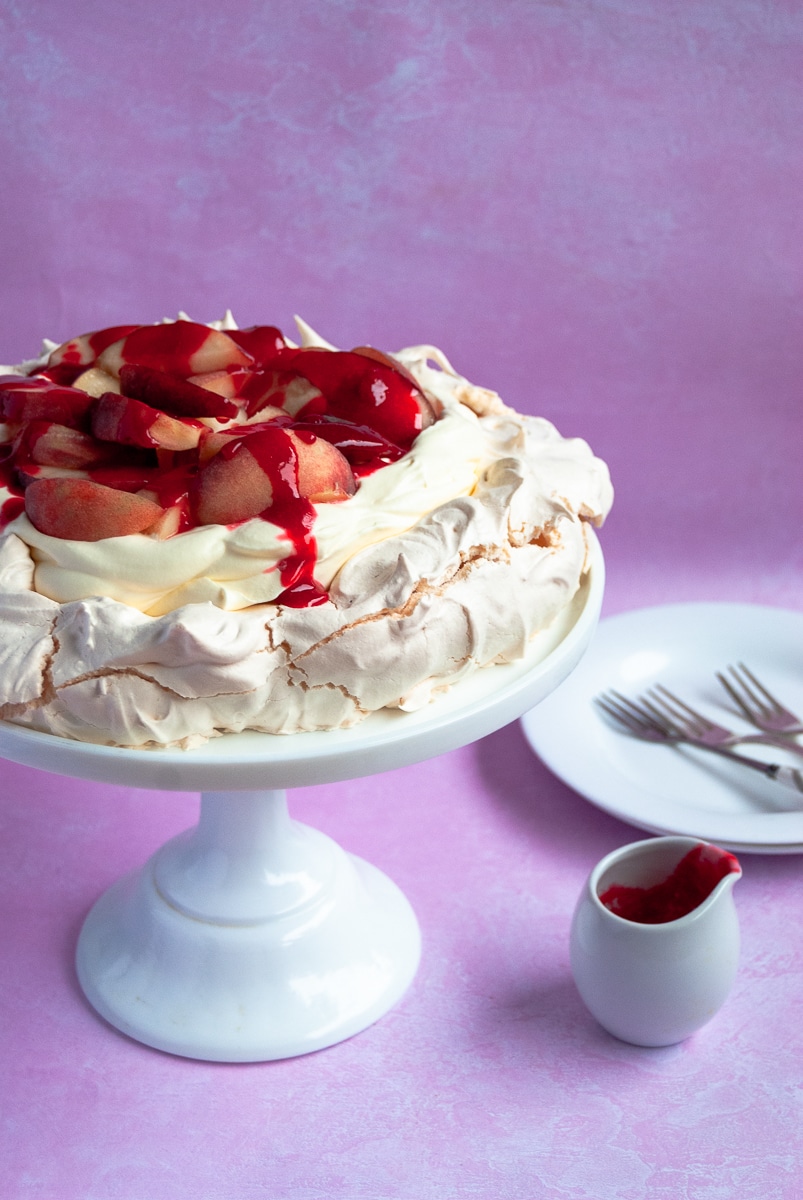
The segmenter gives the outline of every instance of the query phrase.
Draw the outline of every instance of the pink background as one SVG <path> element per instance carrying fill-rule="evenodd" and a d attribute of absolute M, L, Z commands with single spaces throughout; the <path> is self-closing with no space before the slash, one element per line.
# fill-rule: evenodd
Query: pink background
<path fill-rule="evenodd" d="M 227 8 L 202 0 L 116 5 L 93 0 L 7 0 L 0 11 L 3 196 L 0 360 L 13 362 L 37 352 L 42 335 L 58 339 L 103 325 L 188 313 L 291 326 L 296 311 L 338 345 L 437 343 L 469 378 L 497 388 L 515 407 L 550 417 L 566 435 L 584 435 L 612 467 L 618 502 L 602 537 L 609 569 L 606 613 L 676 600 L 745 600 L 803 610 L 801 355 L 803 10 L 791 0 L 234 0 Z M 97 1020 L 78 993 L 71 957 L 81 919 L 102 889 L 196 817 L 196 798 L 83 785 L 9 764 L 0 783 L 1 1189 L 15 1200 L 440 1200 L 453 1197 L 543 1200 L 772 1200 L 800 1195 L 803 955 L 796 920 L 803 898 L 798 859 L 751 855 L 737 893 L 745 946 L 737 989 L 715 1022 L 682 1047 L 648 1053 L 613 1041 L 585 1013 L 568 974 L 567 930 L 578 889 L 597 858 L 641 834 L 592 808 L 539 765 L 515 724 L 475 745 L 405 771 L 294 794 L 292 811 L 389 872 L 413 901 L 425 934 L 424 962 L 412 990 L 396 1011 L 356 1039 L 310 1057 L 266 1066 L 212 1066 L 174 1059 L 125 1040 Z"/>

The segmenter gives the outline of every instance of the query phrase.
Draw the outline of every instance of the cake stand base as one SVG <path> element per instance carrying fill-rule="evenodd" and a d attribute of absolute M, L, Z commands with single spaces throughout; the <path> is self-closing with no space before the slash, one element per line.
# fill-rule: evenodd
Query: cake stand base
<path fill-rule="evenodd" d="M 179 1055 L 210 1061 L 249 1062 L 286 1058 L 324 1048 L 358 1033 L 384 1015 L 398 1000 L 413 979 L 420 959 L 420 932 L 408 900 L 388 878 L 370 864 L 347 854 L 327 836 L 289 819 L 284 791 L 236 791 L 203 793 L 199 826 L 169 841 L 142 868 L 119 881 L 93 907 L 83 927 L 76 952 L 80 984 L 93 1007 L 116 1028 L 149 1046 Z"/>

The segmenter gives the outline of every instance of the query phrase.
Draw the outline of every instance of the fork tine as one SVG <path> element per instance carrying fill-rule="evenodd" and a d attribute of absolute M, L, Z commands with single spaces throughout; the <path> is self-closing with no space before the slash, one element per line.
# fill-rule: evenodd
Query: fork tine
<path fill-rule="evenodd" d="M 793 737 L 803 733 L 803 720 L 778 700 L 743 663 L 728 666 L 729 677 L 721 672 L 717 672 L 717 678 L 742 714 L 748 721 L 766 733 L 774 736 Z"/>
<path fill-rule="evenodd" d="M 656 684 L 652 691 L 660 693 L 675 706 L 683 711 L 704 727 L 710 727 L 712 723 L 699 712 L 678 697 L 662 684 Z"/>
<path fill-rule="evenodd" d="M 608 697 L 614 697 L 616 702 L 644 725 L 652 728 L 663 734 L 669 732 L 667 720 L 658 710 L 654 708 L 642 697 L 638 704 L 622 694 L 612 690 Z"/>
<path fill-rule="evenodd" d="M 689 732 L 697 736 L 701 736 L 709 729 L 713 728 L 710 722 L 699 713 L 677 697 L 662 685 L 658 684 L 646 694 L 673 725 L 682 732 Z"/>
<path fill-rule="evenodd" d="M 660 734 L 666 735 L 666 729 L 649 715 L 645 713 L 625 697 L 615 691 L 611 691 L 595 697 L 595 703 L 609 716 L 633 732 L 642 732 L 649 731 Z"/>
<path fill-rule="evenodd" d="M 747 720 L 752 720 L 753 712 L 746 704 L 729 679 L 722 672 L 717 672 L 716 677 Z"/>
<path fill-rule="evenodd" d="M 627 726 L 628 728 L 633 729 L 637 726 L 642 727 L 643 722 L 618 703 L 610 692 L 594 697 L 595 704 L 616 721 Z"/>
<path fill-rule="evenodd" d="M 742 662 L 737 665 L 742 674 L 748 678 L 757 690 L 761 693 L 772 708 L 778 712 L 784 711 L 780 703 Z M 742 685 L 748 692 L 749 690 L 742 679 Z M 730 669 L 735 673 L 734 668 Z"/>
<path fill-rule="evenodd" d="M 639 704 L 647 711 L 658 721 L 663 724 L 675 719 L 674 715 L 669 707 L 662 704 L 660 697 L 655 696 L 649 691 L 639 697 Z"/>
<path fill-rule="evenodd" d="M 663 728 L 674 733 L 685 733 L 690 726 L 688 721 L 680 714 L 675 713 L 668 704 L 659 697 L 650 692 L 640 697 L 640 702 L 661 724 Z"/>
<path fill-rule="evenodd" d="M 617 724 L 634 733 L 639 733 L 645 727 L 630 714 L 613 703 L 605 696 L 598 696 L 594 698 L 594 703 L 610 718 Z"/>
<path fill-rule="evenodd" d="M 752 689 L 738 671 L 743 668 L 743 664 L 738 664 L 739 667 L 729 666 L 730 679 L 722 673 L 717 672 L 717 678 L 748 720 L 757 714 L 764 715 L 772 711 Z M 770 697 L 776 709 L 781 709 L 777 701 Z M 748 676 L 761 688 L 760 684 L 747 672 Z"/>

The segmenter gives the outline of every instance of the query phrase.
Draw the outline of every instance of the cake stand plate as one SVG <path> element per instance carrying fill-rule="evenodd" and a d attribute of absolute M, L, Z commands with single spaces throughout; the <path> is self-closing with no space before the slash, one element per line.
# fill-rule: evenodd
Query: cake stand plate
<path fill-rule="evenodd" d="M 414 977 L 420 957 L 420 932 L 413 910 L 398 887 L 371 865 L 347 853 L 324 834 L 290 819 L 284 789 L 373 774 L 423 760 L 474 741 L 515 720 L 551 692 L 579 662 L 597 625 L 604 586 L 604 565 L 598 542 L 591 536 L 591 569 L 570 608 L 547 630 L 534 639 L 524 660 L 480 670 L 416 713 L 376 713 L 354 729 L 280 737 L 254 733 L 223 736 L 193 750 L 133 750 L 79 743 L 0 721 L 0 756 L 59 774 L 129 786 L 202 793 L 199 825 L 164 844 L 142 868 L 119 881 L 98 900 L 84 923 L 76 949 L 80 984 L 93 1007 L 117 1029 L 154 1048 L 202 1060 L 236 1062 L 277 1060 L 321 1049 L 356 1034 L 385 1014 L 402 996 Z"/>

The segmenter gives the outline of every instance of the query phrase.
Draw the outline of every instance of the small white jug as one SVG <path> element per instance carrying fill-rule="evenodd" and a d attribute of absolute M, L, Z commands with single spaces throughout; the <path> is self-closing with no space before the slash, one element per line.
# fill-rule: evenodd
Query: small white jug
<path fill-rule="evenodd" d="M 655 924 L 645 924 L 615 914 L 599 898 L 613 885 L 648 889 L 668 879 L 683 858 L 696 847 L 711 845 L 690 837 L 656 837 L 628 845 L 606 856 L 592 871 L 575 911 L 571 933 L 571 967 L 581 998 L 598 1022 L 617 1038 L 643 1047 L 677 1044 L 707 1023 L 723 1004 L 735 979 L 739 952 L 739 925 L 731 891 L 742 872 L 736 859 L 713 846 L 709 853 L 728 859 L 721 866 L 728 871 L 707 896 L 684 916 Z"/>

